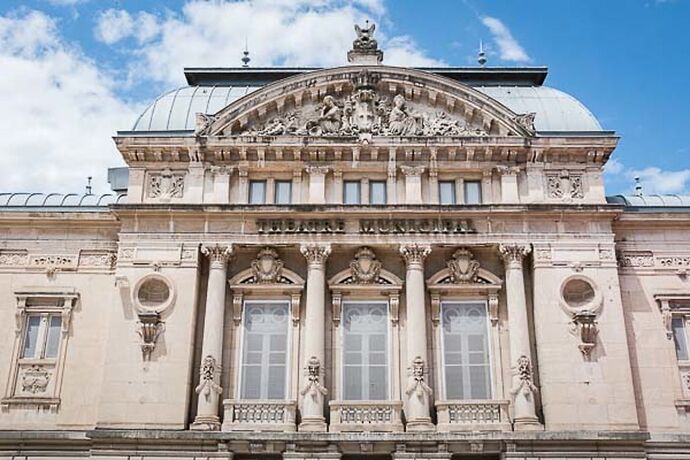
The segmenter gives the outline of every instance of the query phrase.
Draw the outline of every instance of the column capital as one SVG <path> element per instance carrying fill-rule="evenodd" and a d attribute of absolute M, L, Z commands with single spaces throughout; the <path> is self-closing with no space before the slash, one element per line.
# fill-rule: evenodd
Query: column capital
<path fill-rule="evenodd" d="M 415 244 L 406 244 L 400 246 L 399 251 L 402 257 L 404 258 L 409 269 L 411 265 L 416 265 L 423 266 L 424 261 L 431 252 L 431 246 L 422 244 L 422 245 L 414 243 Z"/>
<path fill-rule="evenodd" d="M 415 166 L 401 165 L 400 169 L 406 177 L 418 177 L 422 175 L 426 168 L 425 166 Z"/>
<path fill-rule="evenodd" d="M 500 244 L 498 248 L 500 254 L 503 259 L 505 264 L 510 267 L 522 268 L 522 259 L 531 252 L 531 248 L 529 245 L 515 244 Z"/>
<path fill-rule="evenodd" d="M 331 248 L 330 244 L 302 244 L 300 247 L 300 251 L 307 261 L 310 266 L 313 265 L 322 266 L 325 262 L 331 252 Z"/>
<path fill-rule="evenodd" d="M 330 168 L 329 166 L 310 165 L 305 167 L 305 171 L 310 175 L 325 175 L 329 172 Z"/>
<path fill-rule="evenodd" d="M 202 254 L 208 257 L 212 268 L 222 268 L 232 255 L 233 249 L 232 244 L 220 243 L 208 244 L 200 246 Z"/>

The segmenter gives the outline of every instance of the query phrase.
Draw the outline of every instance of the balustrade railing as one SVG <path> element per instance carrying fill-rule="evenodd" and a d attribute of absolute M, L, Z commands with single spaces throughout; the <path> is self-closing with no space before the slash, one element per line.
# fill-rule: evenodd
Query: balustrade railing
<path fill-rule="evenodd" d="M 464 431 L 487 430 L 504 430 L 508 431 L 511 429 L 508 411 L 509 405 L 509 401 L 505 400 L 451 400 L 447 401 L 438 401 L 436 404 L 438 419 L 438 431 Z"/>
<path fill-rule="evenodd" d="M 296 402 L 291 400 L 223 400 L 224 410 L 223 431 L 296 431 Z"/>
<path fill-rule="evenodd" d="M 403 431 L 402 419 L 401 415 L 402 409 L 402 401 L 330 401 L 330 425 L 329 430 L 334 432 L 351 431 L 377 431 L 382 432 Z"/>

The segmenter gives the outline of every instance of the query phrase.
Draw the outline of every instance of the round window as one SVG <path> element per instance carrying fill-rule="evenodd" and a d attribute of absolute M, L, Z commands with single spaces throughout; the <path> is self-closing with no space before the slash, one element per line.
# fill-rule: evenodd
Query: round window
<path fill-rule="evenodd" d="M 165 303 L 170 299 L 170 288 L 166 282 L 159 278 L 149 278 L 142 283 L 137 293 L 137 298 L 141 306 L 145 308 L 154 308 L 159 307 Z"/>
<path fill-rule="evenodd" d="M 594 299 L 596 294 L 592 285 L 588 282 L 582 279 L 572 279 L 565 284 L 562 293 L 563 299 L 571 308 L 579 308 L 590 304 Z"/>

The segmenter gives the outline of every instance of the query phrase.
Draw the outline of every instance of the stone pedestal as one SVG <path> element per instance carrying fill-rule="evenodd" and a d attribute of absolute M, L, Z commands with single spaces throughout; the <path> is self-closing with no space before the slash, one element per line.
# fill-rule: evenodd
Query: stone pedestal
<path fill-rule="evenodd" d="M 322 384 L 323 367 L 325 352 L 325 262 L 331 251 L 330 245 L 311 244 L 301 246 L 301 252 L 307 260 L 308 270 L 306 292 L 306 306 L 304 326 L 304 350 L 303 367 L 305 371 L 305 376 L 300 393 L 300 409 L 302 421 L 299 426 L 299 431 L 326 431 L 327 427 L 324 415 L 324 400 L 326 391 Z"/>
<path fill-rule="evenodd" d="M 425 378 L 428 373 L 426 321 L 424 274 L 424 261 L 431 251 L 431 246 L 411 244 L 400 246 L 400 252 L 406 263 L 406 320 L 407 342 L 407 357 L 404 362 L 408 369 L 408 375 L 407 384 L 404 390 L 405 410 L 408 431 L 430 431 L 435 429 L 430 417 L 430 409 L 432 392 Z"/>
<path fill-rule="evenodd" d="M 526 245 L 499 245 L 499 251 L 505 263 L 507 304 L 510 336 L 510 359 L 512 371 L 512 384 L 511 388 L 513 423 L 514 430 L 539 430 L 543 429 L 536 415 L 536 409 L 535 398 L 537 391 L 533 378 L 533 371 L 530 348 L 529 328 L 523 270 L 523 259 L 530 251 L 530 247 Z"/>
<path fill-rule="evenodd" d="M 220 383 L 220 375 L 221 369 L 226 285 L 227 264 L 232 251 L 231 245 L 217 244 L 213 246 L 203 246 L 201 250 L 209 259 L 209 272 L 202 349 L 202 356 L 200 370 L 200 380 L 196 390 L 198 397 L 197 415 L 190 428 L 194 430 L 216 430 L 220 429 L 219 401 L 222 390 Z"/>

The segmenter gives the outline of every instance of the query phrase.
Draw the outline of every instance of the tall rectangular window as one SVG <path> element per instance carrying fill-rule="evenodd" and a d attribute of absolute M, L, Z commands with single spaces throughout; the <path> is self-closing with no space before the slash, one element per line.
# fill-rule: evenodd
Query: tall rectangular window
<path fill-rule="evenodd" d="M 249 188 L 249 204 L 265 204 L 266 200 L 266 181 L 250 181 Z"/>
<path fill-rule="evenodd" d="M 24 338 L 24 343 L 21 357 L 29 359 L 42 359 L 46 358 L 51 359 L 57 357 L 59 348 L 62 319 L 59 315 L 39 314 L 32 314 L 27 317 Z"/>
<path fill-rule="evenodd" d="M 243 330 L 240 395 L 240 399 L 282 399 L 286 398 L 287 376 L 288 325 L 289 307 L 288 302 L 246 301 L 244 305 Z"/>
<path fill-rule="evenodd" d="M 464 190 L 465 204 L 482 204 L 481 186 L 481 181 L 464 181 Z"/>
<path fill-rule="evenodd" d="M 292 200 L 291 198 L 292 188 L 292 182 L 288 180 L 279 180 L 275 182 L 275 204 L 290 204 Z"/>
<path fill-rule="evenodd" d="M 456 205 L 455 181 L 439 181 L 439 203 L 442 205 Z"/>
<path fill-rule="evenodd" d="M 343 384 L 343 399 L 348 400 L 387 400 L 389 396 L 389 380 L 388 357 L 389 342 L 388 333 L 388 310 L 386 302 L 344 302 L 343 307 Z"/>
<path fill-rule="evenodd" d="M 487 312 L 486 304 L 482 302 L 442 302 L 442 336 L 445 396 L 447 400 L 487 399 L 491 398 L 491 380 Z"/>
<path fill-rule="evenodd" d="M 361 186 L 359 181 L 344 181 L 344 204 L 360 204 L 361 200 Z"/>
<path fill-rule="evenodd" d="M 690 358 L 688 350 L 687 338 L 685 326 L 685 317 L 674 317 L 672 320 L 672 329 L 676 352 L 678 360 L 689 360 Z"/>
<path fill-rule="evenodd" d="M 369 200 L 370 204 L 378 205 L 387 203 L 387 199 L 386 190 L 387 185 L 386 181 L 369 181 Z"/>

